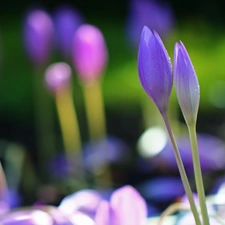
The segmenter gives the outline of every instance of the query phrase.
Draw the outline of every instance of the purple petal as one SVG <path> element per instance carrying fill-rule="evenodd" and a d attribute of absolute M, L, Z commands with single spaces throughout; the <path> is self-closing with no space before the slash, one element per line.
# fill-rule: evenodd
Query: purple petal
<path fill-rule="evenodd" d="M 76 211 L 80 211 L 85 213 L 91 216 L 94 216 L 96 212 L 98 206 L 102 200 L 103 199 L 102 197 L 97 191 L 93 190 L 87 190 L 82 190 L 75 193 L 64 198 L 60 204 L 58 208 L 67 215 L 71 215 L 72 214 Z"/>
<path fill-rule="evenodd" d="M 198 80 L 193 66 L 190 58 L 187 52 L 185 47 L 181 41 L 180 44 L 176 42 L 174 53 L 174 73 L 175 85 L 178 101 L 181 108 L 183 114 L 187 123 L 192 123 L 196 121 L 197 117 L 198 110 L 200 98 L 200 90 Z"/>
<path fill-rule="evenodd" d="M 108 55 L 106 46 L 104 38 L 101 32 L 97 27 L 90 25 L 86 24 L 79 27 L 75 33 L 73 40 L 73 62 L 76 69 L 80 78 L 84 82 L 91 82 L 96 79 L 102 74 L 107 62 Z"/>
<path fill-rule="evenodd" d="M 71 69 L 69 65 L 65 63 L 61 62 L 59 63 L 55 63 L 49 66 L 46 71 L 45 74 L 45 80 L 47 87 L 51 90 L 49 91 L 55 92 L 60 91 L 60 90 L 65 88 L 68 86 L 71 76 Z"/>
<path fill-rule="evenodd" d="M 172 67 L 168 54 L 160 38 L 156 32 L 152 33 L 148 27 L 144 26 L 142 33 L 141 38 L 138 55 L 138 67 L 139 77 L 142 85 L 144 89 L 149 96 L 154 101 L 158 108 L 161 113 L 166 111 L 168 107 L 168 103 L 170 96 L 173 82 Z"/>
<path fill-rule="evenodd" d="M 112 196 L 111 197 L 110 204 L 112 209 L 111 216 L 111 225 L 120 225 L 124 224 L 135 225 L 142 225 L 146 223 L 147 215 L 147 206 L 145 201 L 142 197 L 133 187 L 129 186 L 125 186 L 121 188 L 120 188 L 113 192 Z"/>
<path fill-rule="evenodd" d="M 39 10 L 32 10 L 27 16 L 24 27 L 24 42 L 27 53 L 33 63 L 37 65 L 42 65 L 46 63 L 49 57 L 52 43 L 53 31 L 53 25 L 52 21 L 50 17 L 45 11 Z"/>
<path fill-rule="evenodd" d="M 89 217 L 83 213 L 79 212 L 74 213 L 72 216 L 69 217 L 69 218 L 73 225 L 96 225 L 94 221 Z"/>
<path fill-rule="evenodd" d="M 78 11 L 71 7 L 64 5 L 66 6 L 61 6 L 57 8 L 54 15 L 54 19 L 56 34 L 57 43 L 60 50 L 63 54 L 63 55 L 67 57 L 71 57 L 72 51 L 72 44 L 73 36 L 76 30 L 81 24 L 83 20 L 82 17 Z"/>
<path fill-rule="evenodd" d="M 106 201 L 102 201 L 99 206 L 96 213 L 95 219 L 96 225 L 108 225 L 112 224 L 109 222 L 112 222 L 112 218 L 110 217 L 111 213 L 111 211 L 109 203 Z"/>
<path fill-rule="evenodd" d="M 0 223 L 6 225 L 53 225 L 53 220 L 49 214 L 40 210 L 22 210 L 18 211 L 12 212 L 11 213 L 3 215 L 4 216 L 0 217 Z"/>

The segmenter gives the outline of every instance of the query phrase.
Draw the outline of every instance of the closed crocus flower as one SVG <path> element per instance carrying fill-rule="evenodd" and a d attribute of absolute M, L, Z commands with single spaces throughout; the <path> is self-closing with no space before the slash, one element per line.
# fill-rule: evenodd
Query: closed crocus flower
<path fill-rule="evenodd" d="M 174 55 L 174 75 L 175 87 L 178 100 L 178 101 L 187 124 L 192 124 L 196 122 L 200 98 L 200 89 L 196 73 L 190 58 L 186 49 L 182 42 L 175 44 Z"/>
<path fill-rule="evenodd" d="M 48 89 L 53 92 L 56 92 L 68 87 L 70 81 L 71 75 L 71 70 L 70 66 L 66 63 L 62 62 L 58 62 L 60 63 L 55 63 L 49 66 L 46 71 L 45 74 L 45 81 Z"/>
<path fill-rule="evenodd" d="M 142 85 L 144 89 L 149 96 L 154 102 L 158 108 L 161 114 L 166 113 L 168 108 L 168 104 L 171 92 L 173 80 L 172 67 L 170 59 L 164 45 L 156 31 L 152 32 L 149 28 L 145 26 L 142 32 L 138 55 L 138 67 L 139 77 Z"/>
<path fill-rule="evenodd" d="M 75 68 L 77 71 L 78 75 L 82 82 L 86 83 L 88 82 L 92 82 L 98 78 L 102 74 L 107 62 L 108 55 L 106 46 L 104 38 L 100 30 L 96 26 L 86 24 L 79 27 L 75 33 L 73 40 L 73 61 Z"/>
<path fill-rule="evenodd" d="M 25 21 L 24 30 L 24 43 L 27 53 L 30 58 L 31 61 L 37 66 L 44 65 L 42 64 L 48 63 L 47 62 L 49 58 L 51 48 L 53 33 L 53 25 L 52 21 L 50 17 L 45 11 L 37 9 L 30 12 L 27 16 Z"/>
<path fill-rule="evenodd" d="M 70 6 L 64 5 L 57 8 L 54 15 L 54 20 L 56 35 L 57 46 L 65 57 L 71 57 L 72 49 L 72 44 L 73 36 L 76 30 L 81 24 L 83 19 L 79 12 L 77 11 L 73 8 Z"/>
<path fill-rule="evenodd" d="M 114 191 L 110 199 L 110 202 L 102 201 L 96 213 L 96 225 L 123 225 L 127 224 L 132 225 L 146 225 L 147 223 L 147 206 L 145 201 L 137 191 L 132 187 L 128 185 Z"/>

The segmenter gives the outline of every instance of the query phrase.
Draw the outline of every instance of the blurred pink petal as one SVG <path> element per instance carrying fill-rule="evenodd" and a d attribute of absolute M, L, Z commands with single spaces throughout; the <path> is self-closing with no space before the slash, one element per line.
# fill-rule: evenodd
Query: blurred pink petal
<path fill-rule="evenodd" d="M 141 225 L 146 224 L 147 214 L 147 206 L 145 201 L 139 193 L 132 187 L 128 185 L 118 189 L 112 194 L 110 202 L 112 209 L 111 225 Z"/>

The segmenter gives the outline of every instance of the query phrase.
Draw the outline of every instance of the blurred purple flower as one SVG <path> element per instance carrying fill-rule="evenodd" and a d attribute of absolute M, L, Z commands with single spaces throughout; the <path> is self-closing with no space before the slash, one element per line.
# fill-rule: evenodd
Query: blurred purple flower
<path fill-rule="evenodd" d="M 43 207 L 39 207 L 21 208 L 16 210 L 5 214 L 1 216 L 0 217 L 0 223 L 4 225 L 82 225 L 84 221 L 92 221 L 91 218 L 88 217 L 84 214 L 77 212 L 76 212 L 70 217 L 67 216 L 62 213 L 57 207 L 51 206 L 41 206 Z M 90 225 L 94 225 L 93 221 L 93 223 L 86 223 L 84 224 Z"/>
<path fill-rule="evenodd" d="M 198 134 L 198 142 L 199 152 L 200 158 L 201 168 L 203 172 L 220 170 L 225 168 L 225 160 L 224 162 L 225 154 L 225 145 L 223 141 L 216 137 L 206 134 Z M 171 170 L 177 170 L 177 165 L 172 151 L 172 147 L 169 143 L 158 155 L 148 160 L 152 161 L 147 163 L 152 163 L 156 166 L 161 167 L 166 171 Z M 191 151 L 190 141 L 188 136 L 183 136 L 185 137 L 180 137 L 177 141 L 181 156 L 183 160 L 184 165 L 186 169 L 187 173 L 192 174 L 193 172 L 193 165 Z"/>
<path fill-rule="evenodd" d="M 74 214 L 74 212 L 78 211 L 82 212 L 91 217 L 94 217 L 97 209 L 100 203 L 103 199 L 103 196 L 98 191 L 87 189 L 86 190 L 84 189 L 67 196 L 62 200 L 58 208 L 59 210 L 65 214 L 65 215 L 70 216 Z"/>
<path fill-rule="evenodd" d="M 51 65 L 46 69 L 45 76 L 45 80 L 47 87 L 50 91 L 55 92 L 59 91 L 67 87 L 70 81 L 71 75 L 71 69 L 69 65 L 63 62 L 58 62 L 60 63 L 55 63 Z"/>
<path fill-rule="evenodd" d="M 194 68 L 190 58 L 186 49 L 182 42 L 175 44 L 174 55 L 174 75 L 175 87 L 179 104 L 185 119 L 188 124 L 192 123 L 196 123 L 199 104 L 200 98 L 200 89 L 197 76 Z"/>
<path fill-rule="evenodd" d="M 37 9 L 29 12 L 25 19 L 23 34 L 24 43 L 26 51 L 31 61 L 37 66 L 41 66 L 47 63 L 47 62 L 49 58 L 52 45 L 53 33 L 53 25 L 52 21 L 50 17 L 46 12 L 42 10 Z"/>
<path fill-rule="evenodd" d="M 154 102 L 158 108 L 161 113 L 165 113 L 167 110 L 173 82 L 172 67 L 168 54 L 162 41 L 156 31 L 152 32 L 149 28 L 145 26 L 142 32 L 141 38 L 138 55 L 138 68 L 139 76 L 142 86 L 145 91 Z"/>
<path fill-rule="evenodd" d="M 72 49 L 73 53 L 73 63 L 76 70 L 81 81 L 85 83 L 90 83 L 99 78 L 105 68 L 107 63 L 108 55 L 106 44 L 102 32 L 98 28 L 92 25 L 86 24 L 80 26 L 76 31 L 73 40 L 73 45 Z"/>
<path fill-rule="evenodd" d="M 96 225 L 120 225 L 124 224 L 135 225 L 141 225 L 146 224 L 147 220 L 147 206 L 145 201 L 137 191 L 132 187 L 127 185 L 114 191 L 109 202 L 105 201 L 102 201 L 97 210 L 95 219 L 96 223 Z"/>
<path fill-rule="evenodd" d="M 84 147 L 83 153 L 85 166 L 89 171 L 93 171 L 94 168 L 98 168 L 100 169 L 106 163 L 118 163 L 125 160 L 129 153 L 128 151 L 128 147 L 125 142 L 115 137 L 106 137 L 106 138 L 99 140 L 95 142 L 87 143 Z"/>
<path fill-rule="evenodd" d="M 55 26 L 56 38 L 57 46 L 61 52 L 64 56 L 64 57 L 69 58 L 72 56 L 72 43 L 74 34 L 77 28 L 82 24 L 83 20 L 83 19 L 80 13 L 71 6 L 67 5 L 62 5 L 57 8 L 54 14 L 54 18 L 53 19 Z"/>
<path fill-rule="evenodd" d="M 172 177 L 155 177 L 157 178 L 153 178 L 150 180 L 145 182 L 138 187 L 138 189 L 143 195 L 146 200 L 151 202 L 160 203 L 164 203 L 176 200 L 179 196 L 180 197 L 184 195 L 184 190 L 182 182 L 180 178 Z"/>
<path fill-rule="evenodd" d="M 174 21 L 173 13 L 171 8 L 168 4 L 152 0 L 130 0 L 129 11 L 127 25 L 127 29 L 128 37 L 133 45 L 137 47 L 140 40 L 141 31 L 144 26 L 148 26 L 151 30 L 156 30 L 159 35 L 164 38 L 165 37 L 169 34 L 173 27 Z"/>

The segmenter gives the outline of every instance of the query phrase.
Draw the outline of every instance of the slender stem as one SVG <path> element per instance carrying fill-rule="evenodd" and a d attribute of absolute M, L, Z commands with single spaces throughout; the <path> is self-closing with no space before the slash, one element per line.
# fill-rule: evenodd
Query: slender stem
<path fill-rule="evenodd" d="M 203 182 L 201 170 L 200 161 L 198 152 L 198 148 L 196 132 L 196 127 L 195 123 L 191 124 L 191 125 L 189 124 L 187 125 L 188 127 L 191 145 L 192 151 L 192 155 L 194 167 L 195 183 L 196 181 L 197 192 L 199 197 L 199 201 L 201 210 L 202 217 L 204 225 L 209 225 L 209 218 L 207 209 L 206 204 L 206 200 L 205 195 Z"/>
<path fill-rule="evenodd" d="M 83 86 L 83 90 L 85 103 L 87 119 L 88 121 L 88 125 L 90 138 L 93 142 L 95 140 L 106 136 L 106 129 L 105 116 L 103 102 L 102 96 L 100 82 L 96 81 L 89 86 Z"/>
<path fill-rule="evenodd" d="M 81 142 L 79 128 L 75 108 L 73 103 L 72 94 L 70 86 L 67 87 L 69 88 L 65 88 L 65 89 L 58 92 L 57 91 L 55 97 L 56 101 L 56 105 L 59 119 L 62 132 L 63 139 L 65 147 L 66 154 L 69 159 L 74 153 L 74 152 L 78 153 L 81 149 Z"/>
<path fill-rule="evenodd" d="M 105 146 L 105 148 L 104 155 L 108 154 L 108 144 L 106 138 L 106 123 L 104 106 L 101 87 L 101 84 L 99 80 L 96 80 L 96 81 L 89 85 L 83 85 L 84 100 L 85 102 L 86 114 L 88 122 L 88 126 L 91 143 L 92 144 L 97 140 L 101 139 L 101 140 Z M 98 169 L 92 171 L 95 177 L 94 178 L 95 186 L 100 186 L 105 185 L 110 186 L 112 183 L 112 178 L 110 168 L 107 162 L 104 162 L 103 166 L 100 168 L 100 172 Z M 106 156 L 102 158 L 107 158 Z"/>
<path fill-rule="evenodd" d="M 180 174 L 184 187 L 185 191 L 189 201 L 190 205 L 195 221 L 196 225 L 201 225 L 201 223 L 197 209 L 196 205 L 195 204 L 191 189 L 189 183 L 185 170 L 180 154 L 176 143 L 174 135 L 171 128 L 167 113 L 162 114 L 162 116 L 164 120 L 169 136 L 171 143 L 173 147 L 174 153 L 178 167 Z M 206 225 L 205 223 L 204 225 Z"/>
<path fill-rule="evenodd" d="M 163 221 L 167 216 L 171 215 L 180 210 L 186 211 L 190 211 L 190 207 L 188 207 L 185 205 L 181 203 L 174 203 L 164 210 L 159 219 L 157 225 L 161 225 Z"/>

